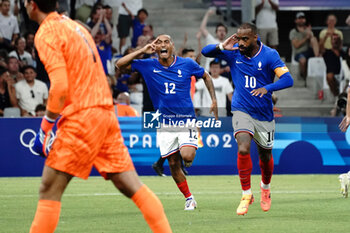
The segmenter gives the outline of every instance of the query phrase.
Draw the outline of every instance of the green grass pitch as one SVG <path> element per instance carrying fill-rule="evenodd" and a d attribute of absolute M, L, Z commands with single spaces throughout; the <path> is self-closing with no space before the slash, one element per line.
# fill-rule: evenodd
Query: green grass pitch
<path fill-rule="evenodd" d="M 350 232 L 350 198 L 346 199 L 341 196 L 339 183 L 336 175 L 274 175 L 272 179 L 272 206 L 269 212 L 263 212 L 260 207 L 260 192 L 259 188 L 260 176 L 252 176 L 252 189 L 255 196 L 255 201 L 250 207 L 247 216 L 237 216 L 235 212 L 241 196 L 239 181 L 237 176 L 188 176 L 189 186 L 197 201 L 199 207 L 194 211 L 183 211 L 185 199 L 177 188 L 171 177 L 141 177 L 142 181 L 150 187 L 158 196 L 162 202 L 173 231 L 179 233 L 205 233 L 210 232 L 229 233 L 233 232 L 262 233 L 282 233 L 286 232 L 290 233 L 313 232 L 317 233 Z M 89 233 L 105 233 L 109 232 L 136 233 L 151 232 L 140 213 L 131 200 L 124 197 L 115 189 L 111 182 L 104 181 L 101 177 L 91 177 L 86 181 L 76 178 L 72 180 L 63 197 L 61 216 L 56 232 Z M 38 197 L 38 189 L 40 182 L 40 178 L 0 178 L 0 232 L 7 233 L 21 233 L 28 232 L 35 213 Z"/>

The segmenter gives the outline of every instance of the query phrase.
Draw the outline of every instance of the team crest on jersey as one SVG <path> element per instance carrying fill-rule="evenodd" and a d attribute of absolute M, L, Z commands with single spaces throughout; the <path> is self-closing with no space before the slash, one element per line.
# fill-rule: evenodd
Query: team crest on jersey
<path fill-rule="evenodd" d="M 180 69 L 178 69 L 178 77 L 182 77 L 182 73 Z"/>
<path fill-rule="evenodd" d="M 262 62 L 260 60 L 258 63 L 258 70 L 262 70 Z"/>

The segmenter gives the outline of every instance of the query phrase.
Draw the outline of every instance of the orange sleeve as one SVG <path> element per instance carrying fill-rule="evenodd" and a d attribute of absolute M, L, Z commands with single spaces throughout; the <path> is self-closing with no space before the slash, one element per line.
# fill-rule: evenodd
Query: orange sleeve
<path fill-rule="evenodd" d="M 47 72 L 50 80 L 50 84 L 49 97 L 47 103 L 47 110 L 48 110 L 54 113 L 59 113 L 63 110 L 66 97 L 68 93 L 68 81 L 66 67 L 66 63 L 62 51 L 62 45 L 57 36 L 56 37 L 52 32 L 51 36 L 47 34 L 44 36 L 40 36 L 36 38 L 35 43 L 39 56 L 41 60 L 44 65 Z"/>
<path fill-rule="evenodd" d="M 57 67 L 59 68 L 54 69 L 49 73 L 50 83 L 49 97 L 47 103 L 47 110 L 48 110 L 54 113 L 60 113 L 63 109 L 65 105 L 65 101 L 68 95 L 68 82 L 66 69 L 62 67 Z"/>

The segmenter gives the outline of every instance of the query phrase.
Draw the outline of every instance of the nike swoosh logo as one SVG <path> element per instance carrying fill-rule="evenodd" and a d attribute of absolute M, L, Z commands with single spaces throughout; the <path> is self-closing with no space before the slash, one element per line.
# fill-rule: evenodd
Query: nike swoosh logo
<path fill-rule="evenodd" d="M 236 61 L 236 64 L 240 64 L 244 62 Z"/>
<path fill-rule="evenodd" d="M 153 72 L 155 73 L 159 73 L 163 71 L 159 70 L 154 69 Z"/>

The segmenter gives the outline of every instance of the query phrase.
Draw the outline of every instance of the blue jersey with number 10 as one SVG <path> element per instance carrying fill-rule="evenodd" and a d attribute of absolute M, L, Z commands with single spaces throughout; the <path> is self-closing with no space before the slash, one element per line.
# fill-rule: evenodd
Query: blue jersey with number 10
<path fill-rule="evenodd" d="M 174 62 L 168 67 L 162 66 L 157 59 L 136 59 L 131 63 L 132 69 L 138 71 L 143 77 L 146 83 L 154 108 L 160 111 L 164 119 L 180 120 L 184 120 L 195 117 L 194 109 L 190 94 L 191 82 L 191 76 L 202 77 L 204 73 L 204 69 L 191 59 L 174 56 Z"/>
<path fill-rule="evenodd" d="M 274 82 L 275 72 L 281 69 L 285 72 L 288 71 L 281 59 L 277 51 L 269 47 L 264 45 L 259 40 L 259 51 L 251 58 L 242 55 L 238 49 L 233 51 L 223 50 L 224 51 L 216 50 L 214 45 L 206 46 L 201 52 L 206 56 L 210 54 L 210 57 L 217 57 L 227 61 L 230 67 L 232 79 L 235 87 L 231 105 L 231 110 L 234 111 L 236 110 L 245 112 L 254 118 L 263 121 L 272 121 L 274 117 L 273 115 L 272 92 L 269 92 L 261 98 L 258 96 L 252 96 L 251 91 L 265 86 Z M 237 43 L 236 45 L 233 47 L 237 47 Z"/>

